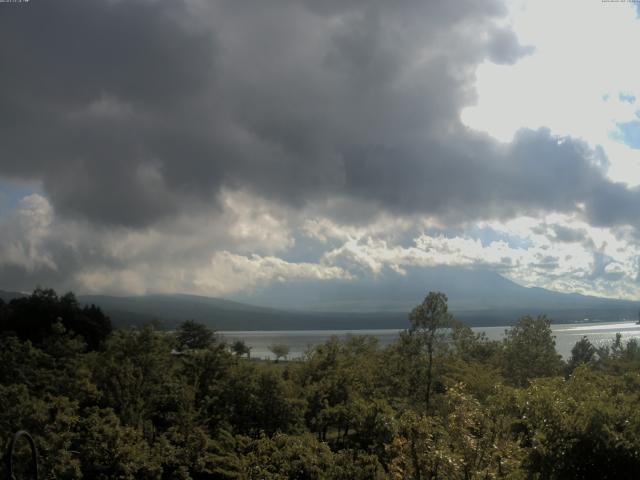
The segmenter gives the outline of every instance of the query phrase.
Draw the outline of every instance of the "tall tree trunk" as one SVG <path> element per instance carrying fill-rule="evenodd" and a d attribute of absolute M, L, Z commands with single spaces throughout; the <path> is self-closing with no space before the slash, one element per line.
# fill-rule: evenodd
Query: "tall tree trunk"
<path fill-rule="evenodd" d="M 410 441 L 411 443 L 411 451 L 412 459 L 414 464 L 415 472 L 415 476 L 416 480 L 421 480 L 422 475 L 421 472 L 421 467 L 418 455 L 415 446 L 415 441 L 412 437 Z"/>
<path fill-rule="evenodd" d="M 428 360 L 427 373 L 427 379 L 426 384 L 427 382 L 426 399 L 426 407 L 427 413 L 430 409 L 430 405 L 432 382 L 432 377 L 433 355 L 433 333 L 432 333 L 427 345 Z"/>

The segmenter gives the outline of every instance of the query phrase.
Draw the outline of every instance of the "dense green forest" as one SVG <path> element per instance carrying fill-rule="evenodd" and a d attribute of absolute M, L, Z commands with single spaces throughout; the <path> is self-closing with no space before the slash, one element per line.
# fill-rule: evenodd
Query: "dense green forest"
<path fill-rule="evenodd" d="M 333 339 L 313 349 L 301 361 L 252 361 L 243 345 L 227 346 L 201 324 L 186 322 L 172 335 L 149 327 L 112 331 L 109 319 L 96 307 L 80 307 L 72 293 L 59 297 L 53 290 L 37 289 L 31 296 L 0 304 L 0 439 L 7 442 L 13 432 L 24 428 L 33 434 L 40 452 L 41 478 L 79 479 L 494 479 L 639 478 L 640 458 L 640 346 L 634 341 L 623 344 L 618 336 L 609 347 L 596 348 L 585 338 L 577 343 L 567 363 L 557 354 L 547 317 L 525 317 L 507 331 L 503 341 L 488 341 L 449 315 L 445 294 L 431 293 L 409 314 L 407 329 L 392 346 L 381 348 L 372 337 L 353 336 L 344 340 Z"/>

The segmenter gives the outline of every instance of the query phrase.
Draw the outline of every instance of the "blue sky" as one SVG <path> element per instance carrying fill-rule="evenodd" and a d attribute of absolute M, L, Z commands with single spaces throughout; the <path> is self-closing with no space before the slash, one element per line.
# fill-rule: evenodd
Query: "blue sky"
<path fill-rule="evenodd" d="M 17 209 L 22 199 L 34 193 L 40 193 L 42 192 L 33 185 L 26 185 L 17 181 L 4 180 L 0 178 L 0 217 L 4 217 L 9 215 Z"/>
<path fill-rule="evenodd" d="M 615 139 L 627 145 L 632 148 L 636 149 L 640 149 L 640 121 L 634 121 L 618 124 L 618 131 L 614 136 Z"/>

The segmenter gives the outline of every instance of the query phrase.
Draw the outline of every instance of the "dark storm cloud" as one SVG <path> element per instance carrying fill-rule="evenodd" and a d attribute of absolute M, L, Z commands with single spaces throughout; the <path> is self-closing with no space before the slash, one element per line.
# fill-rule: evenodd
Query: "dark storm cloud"
<path fill-rule="evenodd" d="M 606 183 L 598 166 L 598 152 L 592 152 L 583 142 L 555 138 L 545 128 L 538 131 L 521 130 L 510 145 L 500 146 L 486 137 L 473 135 L 461 128 L 454 136 L 425 142 L 417 152 L 404 148 L 368 151 L 350 155 L 348 166 L 349 189 L 380 201 L 381 206 L 395 209 L 400 212 L 422 210 L 455 221 L 462 218 L 509 217 L 521 214 L 533 214 L 542 209 L 552 211 L 570 211 L 576 209 L 576 202 L 586 202 L 590 216 L 597 215 L 592 205 L 594 193 L 604 185 L 621 194 L 628 191 L 623 187 Z"/>
<path fill-rule="evenodd" d="M 68 1 L 58 2 L 33 1 L 21 8 L 4 8 L 0 17 L 0 63 L 3 69 L 0 84 L 0 172 L 10 176 L 42 179 L 47 192 L 61 211 L 88 217 L 97 222 L 133 224 L 147 223 L 178 208 L 174 191 L 183 188 L 193 193 L 193 185 L 182 185 L 183 178 L 170 167 L 177 162 L 189 168 L 202 141 L 197 134 L 198 118 L 188 118 L 190 104 L 199 106 L 212 81 L 215 43 L 210 33 L 182 23 L 187 14 L 184 4 L 178 1 Z M 215 177 L 210 176 L 206 184 L 215 186 Z M 195 171 L 192 179 L 199 179 L 200 171 Z M 167 178 L 176 184 L 169 188 Z M 200 113 L 196 107 L 194 117 Z"/>
<path fill-rule="evenodd" d="M 640 227 L 640 187 L 629 188 L 619 183 L 600 182 L 594 189 L 593 196 L 593 200 L 588 207 L 588 219 L 593 225 L 604 226 L 616 226 L 628 224 L 636 227 Z"/>
<path fill-rule="evenodd" d="M 580 201 L 594 222 L 637 222 L 637 193 L 605 180 L 599 167 L 603 155 L 570 138 L 560 142 L 546 131 L 523 132 L 507 147 L 460 125 L 459 110 L 475 100 L 473 86 L 475 66 L 486 58 L 499 63 L 512 63 L 529 52 L 510 31 L 496 28 L 492 21 L 505 13 L 500 1 L 338 1 L 207 2 L 171 0 L 70 0 L 55 2 L 33 1 L 19 8 L 2 8 L 0 22 L 0 175 L 40 180 L 57 213 L 111 225 L 146 226 L 192 209 L 212 208 L 222 187 L 237 188 L 296 207 L 338 195 L 400 214 L 422 212 L 458 221 L 482 217 L 504 217 L 541 210 L 573 210 Z M 618 211 L 608 215 L 610 205 Z"/>

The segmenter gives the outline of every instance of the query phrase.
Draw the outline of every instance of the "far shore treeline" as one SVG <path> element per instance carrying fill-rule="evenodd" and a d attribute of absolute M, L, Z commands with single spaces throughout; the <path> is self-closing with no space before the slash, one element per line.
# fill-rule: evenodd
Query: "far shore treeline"
<path fill-rule="evenodd" d="M 634 339 L 624 344 L 618 335 L 610 345 L 597 348 L 585 338 L 578 340 L 567 362 L 558 355 L 547 316 L 522 316 L 499 342 L 476 333 L 449 313 L 446 294 L 431 291 L 408 315 L 405 329 L 394 344 L 382 348 L 373 337 L 334 338 L 311 349 L 301 361 L 252 361 L 249 348 L 240 341 L 227 346 L 205 324 L 186 320 L 173 332 L 159 331 L 152 325 L 113 330 L 110 319 L 95 305 L 81 305 L 72 293 L 59 296 L 51 289 L 37 289 L 30 295 L 0 302 L 0 439 L 4 447 L 13 433 L 24 428 L 33 435 L 40 453 L 40 478 L 63 479 L 391 479 L 634 479 L 640 476 L 640 346 Z M 28 452 L 18 447 L 16 467 L 26 469 Z M 278 359 L 287 358 L 282 345 L 272 345 Z M 8 475 L 3 461 L 0 478 Z"/>

